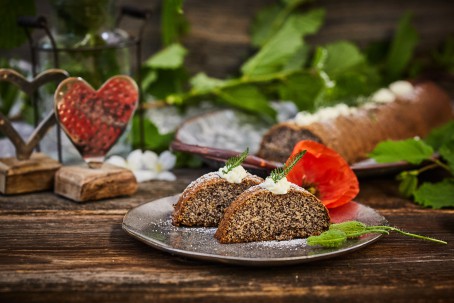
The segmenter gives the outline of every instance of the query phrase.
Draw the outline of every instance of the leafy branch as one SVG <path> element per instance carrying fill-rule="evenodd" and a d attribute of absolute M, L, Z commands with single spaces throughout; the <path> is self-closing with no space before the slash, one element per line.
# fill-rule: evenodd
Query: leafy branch
<path fill-rule="evenodd" d="M 223 170 L 222 169 L 223 174 L 227 174 L 231 171 L 236 167 L 240 166 L 244 161 L 248 155 L 249 151 L 249 149 L 248 147 L 245 151 L 238 155 L 230 158 L 227 161 L 225 166 Z"/>
<path fill-rule="evenodd" d="M 399 190 L 403 196 L 410 198 L 413 197 L 415 201 L 422 206 L 435 208 L 454 207 L 454 202 L 452 198 L 454 195 L 454 120 L 442 126 L 433 130 L 424 141 L 416 138 L 399 141 L 386 141 L 377 145 L 375 149 L 371 152 L 370 157 L 381 163 L 389 163 L 403 161 L 416 165 L 423 165 L 419 168 L 403 171 L 397 177 L 399 183 Z M 450 176 L 440 182 L 434 183 L 424 182 L 420 184 L 418 177 L 424 172 L 435 169 L 441 169 Z M 440 155 L 436 158 L 434 154 Z"/>
<path fill-rule="evenodd" d="M 403 231 L 397 228 L 389 226 L 367 226 L 361 222 L 357 221 L 349 221 L 335 224 L 331 224 L 328 230 L 317 236 L 309 236 L 306 243 L 311 246 L 320 246 L 332 248 L 336 248 L 341 246 L 349 239 L 354 239 L 366 234 L 377 233 L 384 234 L 388 234 L 392 231 L 411 237 L 429 241 L 441 244 L 447 244 L 447 242 L 437 239 Z"/>
<path fill-rule="evenodd" d="M 277 168 L 273 170 L 270 174 L 270 178 L 276 183 L 288 175 L 288 174 L 297 163 L 299 162 L 306 152 L 306 150 L 304 150 L 296 154 L 289 159 L 287 161 L 284 167 Z"/>

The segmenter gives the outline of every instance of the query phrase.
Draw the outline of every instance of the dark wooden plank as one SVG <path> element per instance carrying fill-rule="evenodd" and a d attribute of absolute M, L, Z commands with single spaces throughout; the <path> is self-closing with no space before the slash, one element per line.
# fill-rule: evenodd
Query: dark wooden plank
<path fill-rule="evenodd" d="M 196 170 L 179 170 L 177 182 L 148 182 L 141 185 L 138 193 L 132 197 L 91 203 L 82 205 L 46 193 L 0 198 L 0 244 L 0 302 L 88 302 L 133 302 L 144 301 L 167 302 L 226 302 L 230 301 L 241 302 L 292 302 L 301 300 L 360 302 L 381 302 L 385 300 L 393 302 L 449 302 L 453 296 L 454 242 L 454 210 L 433 210 L 423 209 L 398 196 L 395 182 L 390 178 L 362 179 L 359 201 L 375 208 L 394 225 L 409 231 L 448 240 L 449 244 L 444 246 L 392 234 L 361 250 L 323 261 L 286 267 L 254 268 L 218 264 L 185 259 L 158 251 L 128 236 L 121 228 L 122 217 L 129 208 L 162 196 L 178 193 L 192 180 L 206 171 Z"/>

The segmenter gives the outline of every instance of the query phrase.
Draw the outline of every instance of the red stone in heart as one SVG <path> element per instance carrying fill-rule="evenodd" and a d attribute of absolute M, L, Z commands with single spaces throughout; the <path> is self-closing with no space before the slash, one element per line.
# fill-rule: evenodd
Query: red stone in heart
<path fill-rule="evenodd" d="M 106 81 L 100 89 L 96 91 L 86 82 L 80 78 L 69 78 L 60 83 L 55 93 L 55 109 L 56 115 L 63 129 L 83 157 L 87 162 L 94 161 L 102 161 L 107 153 L 124 131 L 137 105 L 138 97 L 138 89 L 134 80 L 127 76 L 115 76 Z"/>

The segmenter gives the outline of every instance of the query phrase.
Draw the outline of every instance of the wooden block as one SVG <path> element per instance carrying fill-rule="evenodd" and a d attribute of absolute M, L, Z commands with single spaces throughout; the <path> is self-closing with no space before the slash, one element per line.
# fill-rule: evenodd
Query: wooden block
<path fill-rule="evenodd" d="M 59 162 L 41 153 L 35 153 L 27 160 L 19 160 L 15 157 L 7 158 L 0 158 L 0 194 L 18 194 L 42 191 L 52 189 L 54 184 L 54 178 L 56 171 L 62 166 Z"/>
<path fill-rule="evenodd" d="M 130 170 L 107 164 L 103 164 L 102 167 L 96 169 L 85 166 L 65 166 L 58 170 L 55 177 L 55 183 L 54 192 L 77 202 L 83 202 L 131 195 L 135 193 L 138 187 L 137 182 L 133 174 Z"/>

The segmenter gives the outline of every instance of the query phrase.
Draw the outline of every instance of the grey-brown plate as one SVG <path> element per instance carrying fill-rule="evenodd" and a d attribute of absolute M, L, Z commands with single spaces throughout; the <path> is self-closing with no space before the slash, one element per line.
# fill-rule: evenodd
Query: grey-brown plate
<path fill-rule="evenodd" d="M 308 246 L 305 239 L 296 239 L 288 241 L 272 241 L 232 244 L 221 244 L 214 238 L 215 228 L 202 228 L 176 227 L 171 224 L 171 216 L 173 209 L 173 205 L 177 202 L 179 195 L 159 199 L 139 206 L 132 209 L 124 216 L 122 227 L 127 233 L 141 241 L 157 249 L 176 255 L 200 260 L 251 266 L 264 266 L 287 265 L 300 263 L 335 257 L 364 247 L 381 238 L 381 234 L 369 234 L 353 240 L 348 240 L 341 248 L 325 248 L 314 246 Z M 371 208 L 356 202 L 351 202 L 330 212 L 332 222 L 342 222 L 350 220 L 357 220 L 368 225 L 388 225 L 387 220 Z"/>
<path fill-rule="evenodd" d="M 256 116 L 230 109 L 226 109 L 203 114 L 188 120 L 180 126 L 171 145 L 173 151 L 179 151 L 196 155 L 200 157 L 213 167 L 219 167 L 223 165 L 227 159 L 243 151 L 248 147 L 251 155 L 246 158 L 243 165 L 251 170 L 256 174 L 263 175 L 267 175 L 272 169 L 282 166 L 282 163 L 267 160 L 253 155 L 258 151 L 262 136 L 272 125 L 262 120 Z M 358 177 L 392 174 L 411 167 L 408 163 L 404 162 L 386 163 L 378 163 L 371 159 L 367 159 L 350 165 L 352 169 Z"/>

